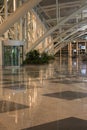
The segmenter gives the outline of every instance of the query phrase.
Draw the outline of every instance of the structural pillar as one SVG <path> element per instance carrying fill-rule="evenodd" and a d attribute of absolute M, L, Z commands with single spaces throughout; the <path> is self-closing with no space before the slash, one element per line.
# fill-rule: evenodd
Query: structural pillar
<path fill-rule="evenodd" d="M 5 18 L 6 20 L 8 16 L 8 11 L 7 0 L 4 0 L 4 12 L 5 16 L 4 14 Z M 5 32 L 4 36 L 6 37 L 4 38 L 8 38 L 8 32 Z"/>
<path fill-rule="evenodd" d="M 58 0 L 56 0 L 56 13 L 57 23 L 58 25 L 59 17 L 59 11 L 58 4 L 59 4 Z"/>
<path fill-rule="evenodd" d="M 78 57 L 78 42 L 76 42 L 76 51 Z"/>
<path fill-rule="evenodd" d="M 76 62 L 77 60 L 76 65 L 77 71 L 78 73 L 79 66 L 78 62 L 79 62 L 77 57 Z"/>
<path fill-rule="evenodd" d="M 68 69 L 70 74 L 72 74 L 72 58 L 68 57 Z"/>
<path fill-rule="evenodd" d="M 0 66 L 4 65 L 3 64 L 3 51 L 2 48 L 3 50 L 2 42 L 1 40 L 0 43 Z"/>
<path fill-rule="evenodd" d="M 23 29 L 22 25 L 23 21 L 21 17 L 20 20 L 20 30 L 19 39 L 22 40 L 23 40 Z M 20 7 L 22 5 L 22 1 L 20 1 Z"/>
<path fill-rule="evenodd" d="M 60 72 L 62 68 L 61 69 L 62 65 L 61 67 L 62 61 L 61 50 L 60 48 Z"/>
<path fill-rule="evenodd" d="M 68 56 L 72 57 L 72 44 L 71 41 L 68 45 Z"/>
<path fill-rule="evenodd" d="M 18 38 L 18 34 L 17 27 L 17 23 L 14 24 L 15 37 L 16 41 Z M 15 13 L 16 9 L 16 0 L 13 0 L 13 10 Z"/>
<path fill-rule="evenodd" d="M 60 58 L 61 56 L 61 48 L 60 50 Z"/>
<path fill-rule="evenodd" d="M 85 54 L 86 52 L 86 41 L 85 43 Z"/>

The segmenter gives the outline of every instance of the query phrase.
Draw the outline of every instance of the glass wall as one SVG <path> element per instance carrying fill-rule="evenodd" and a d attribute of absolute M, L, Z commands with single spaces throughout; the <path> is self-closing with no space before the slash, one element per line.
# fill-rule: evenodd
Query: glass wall
<path fill-rule="evenodd" d="M 17 46 L 4 46 L 4 55 L 3 53 L 4 61 L 4 65 L 7 66 L 20 66 L 18 65 L 22 64 L 23 58 L 23 53 L 22 49 L 23 51 L 22 47 L 23 49 L 22 45 L 21 47 Z"/>

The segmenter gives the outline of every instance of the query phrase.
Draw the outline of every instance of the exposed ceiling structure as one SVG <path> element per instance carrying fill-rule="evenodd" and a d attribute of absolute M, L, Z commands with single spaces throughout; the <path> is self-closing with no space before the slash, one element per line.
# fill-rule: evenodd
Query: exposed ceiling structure
<path fill-rule="evenodd" d="M 45 38 L 49 35 L 51 35 L 53 38 L 53 42 L 57 44 L 54 45 L 55 48 L 58 48 L 62 42 L 66 42 L 72 40 L 79 39 L 87 39 L 87 24 L 86 26 L 87 20 L 87 0 L 42 0 L 34 9 L 37 13 L 42 21 L 45 25 L 48 30 L 42 37 L 35 42 L 31 49 L 35 47 Z M 10 13 L 12 6 L 12 0 L 8 0 L 9 12 Z M 0 0 L 0 5 L 4 4 L 3 1 L 4 0 Z M 22 0 L 22 2 L 25 2 L 29 0 L 27 0 Z"/>
<path fill-rule="evenodd" d="M 54 43 L 58 43 L 54 46 L 56 47 L 60 43 L 64 41 L 64 42 L 70 40 L 82 38 L 87 39 L 87 24 L 86 26 L 87 20 L 87 0 L 42 0 L 37 7 L 37 11 L 40 16 L 48 29 L 51 32 L 48 34 L 52 34 Z M 38 40 L 38 42 L 36 44 L 39 44 L 39 41 L 41 41 L 42 40 Z M 50 30 L 54 29 L 53 30 L 53 31 Z M 44 37 L 45 39 L 45 36 Z M 43 40 L 43 37 L 42 38 Z"/>
<path fill-rule="evenodd" d="M 42 13 L 40 14 L 43 15 L 45 21 L 49 28 L 53 27 L 54 26 L 58 23 L 62 21 L 64 19 L 69 16 L 80 8 L 84 5 L 86 1 L 82 0 L 84 1 L 80 0 L 42 0 L 42 2 L 38 5 L 41 7 L 38 7 L 38 12 Z M 76 16 L 71 18 L 65 23 L 60 27 L 61 28 L 55 31 L 57 32 L 54 32 L 54 36 L 58 35 L 60 33 L 59 30 L 61 31 L 65 31 L 77 23 L 79 23 L 82 19 L 86 19 L 87 17 L 87 11 L 85 8 L 83 11 L 78 14 L 76 14 Z"/>

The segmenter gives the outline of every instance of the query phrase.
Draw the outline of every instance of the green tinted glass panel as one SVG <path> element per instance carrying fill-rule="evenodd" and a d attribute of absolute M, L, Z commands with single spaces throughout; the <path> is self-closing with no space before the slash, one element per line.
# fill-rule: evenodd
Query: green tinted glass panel
<path fill-rule="evenodd" d="M 4 65 L 7 66 L 18 66 L 19 64 L 19 50 L 18 46 L 4 46 Z"/>

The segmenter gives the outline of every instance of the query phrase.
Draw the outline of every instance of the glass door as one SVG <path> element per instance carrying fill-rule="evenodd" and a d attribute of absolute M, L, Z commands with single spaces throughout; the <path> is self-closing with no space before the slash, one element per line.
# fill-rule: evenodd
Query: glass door
<path fill-rule="evenodd" d="M 18 46 L 4 46 L 4 65 L 7 66 L 19 66 L 20 64 L 20 51 Z"/>

